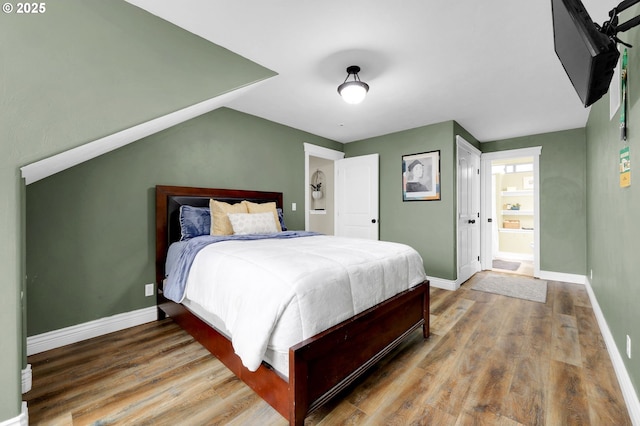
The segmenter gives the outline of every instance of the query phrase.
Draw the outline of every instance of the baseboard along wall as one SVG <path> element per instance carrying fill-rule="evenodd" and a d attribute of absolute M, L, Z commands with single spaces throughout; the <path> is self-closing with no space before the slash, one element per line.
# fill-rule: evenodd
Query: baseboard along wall
<path fill-rule="evenodd" d="M 27 364 L 26 368 L 22 370 L 22 394 L 26 393 L 30 391 L 32 387 L 32 371 L 31 364 Z"/>
<path fill-rule="evenodd" d="M 157 306 L 153 306 L 100 319 L 33 336 L 27 337 L 27 356 L 46 351 L 106 334 L 157 320 Z"/>
<path fill-rule="evenodd" d="M 17 416 L 13 418 L 2 421 L 0 421 L 0 426 L 28 426 L 29 423 L 27 403 L 24 400 L 21 405 L 21 413 Z"/>
<path fill-rule="evenodd" d="M 630 377 L 626 368 L 621 354 L 617 346 L 599 305 L 589 280 L 586 276 L 584 283 L 588 293 L 591 304 L 613 365 L 631 420 L 633 425 L 640 426 L 640 403 Z"/>

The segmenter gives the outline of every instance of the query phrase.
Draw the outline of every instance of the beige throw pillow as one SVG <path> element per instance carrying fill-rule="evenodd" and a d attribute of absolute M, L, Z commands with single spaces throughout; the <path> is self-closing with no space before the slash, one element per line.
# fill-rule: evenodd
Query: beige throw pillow
<path fill-rule="evenodd" d="M 255 203 L 245 200 L 241 203 L 245 204 L 249 213 L 256 213 L 271 212 L 273 213 L 276 226 L 278 232 L 282 232 L 282 229 L 279 220 L 275 202 L 261 203 Z"/>
<path fill-rule="evenodd" d="M 243 202 L 234 204 L 230 204 L 225 202 L 222 202 L 211 199 L 210 201 L 211 219 L 211 235 L 233 235 L 233 228 L 229 220 L 228 215 L 230 213 L 248 213 L 247 207 Z"/>

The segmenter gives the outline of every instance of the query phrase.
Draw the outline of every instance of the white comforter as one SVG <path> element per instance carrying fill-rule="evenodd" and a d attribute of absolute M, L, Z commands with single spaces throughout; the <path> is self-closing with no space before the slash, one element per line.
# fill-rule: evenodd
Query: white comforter
<path fill-rule="evenodd" d="M 283 240 L 273 239 L 250 241 L 227 241 L 209 245 L 200 251 L 195 258 L 187 279 L 186 296 L 223 320 L 231 336 L 234 350 L 248 369 L 254 371 L 259 367 L 274 328 L 289 329 L 297 327 L 277 325 L 285 310 L 294 310 L 286 318 L 299 318 L 303 339 L 310 337 L 396 294 L 419 284 L 426 279 L 422 258 L 414 249 L 403 244 L 328 236 L 313 236 Z"/>

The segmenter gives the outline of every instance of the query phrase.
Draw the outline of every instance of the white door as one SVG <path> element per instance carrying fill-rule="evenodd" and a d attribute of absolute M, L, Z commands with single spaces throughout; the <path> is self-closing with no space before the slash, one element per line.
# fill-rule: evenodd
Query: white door
<path fill-rule="evenodd" d="M 378 229 L 378 216 L 379 188 L 378 173 L 379 157 L 377 153 L 363 156 L 342 159 L 335 162 L 336 218 L 335 216 L 336 235 L 341 236 L 378 240 L 379 236 Z"/>
<path fill-rule="evenodd" d="M 471 145 L 458 136 L 457 151 L 458 162 L 457 171 L 458 193 L 457 207 L 458 216 L 457 227 L 458 277 L 457 281 L 460 285 L 480 270 L 480 153 Z"/>

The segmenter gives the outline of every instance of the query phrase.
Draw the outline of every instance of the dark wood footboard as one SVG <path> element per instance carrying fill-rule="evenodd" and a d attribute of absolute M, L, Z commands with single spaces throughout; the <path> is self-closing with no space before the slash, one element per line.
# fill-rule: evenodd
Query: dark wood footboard
<path fill-rule="evenodd" d="M 289 387 L 290 413 L 288 418 L 291 424 L 302 425 L 305 416 L 326 402 L 351 383 L 398 345 L 412 332 L 422 326 L 423 336 L 427 339 L 429 332 L 429 284 L 427 280 L 418 286 L 398 295 L 291 348 L 289 358 Z"/>
<path fill-rule="evenodd" d="M 161 301 L 159 308 L 168 315 L 230 369 L 235 375 L 249 386 L 293 425 L 302 425 L 306 416 L 336 395 L 403 341 L 411 333 L 422 326 L 425 339 L 429 333 L 429 282 L 425 282 L 367 310 L 337 325 L 290 348 L 289 355 L 289 379 L 284 378 L 264 363 L 254 372 L 249 371 L 234 352 L 231 342 L 223 335 L 181 305 L 163 298 L 160 292 Z"/>

